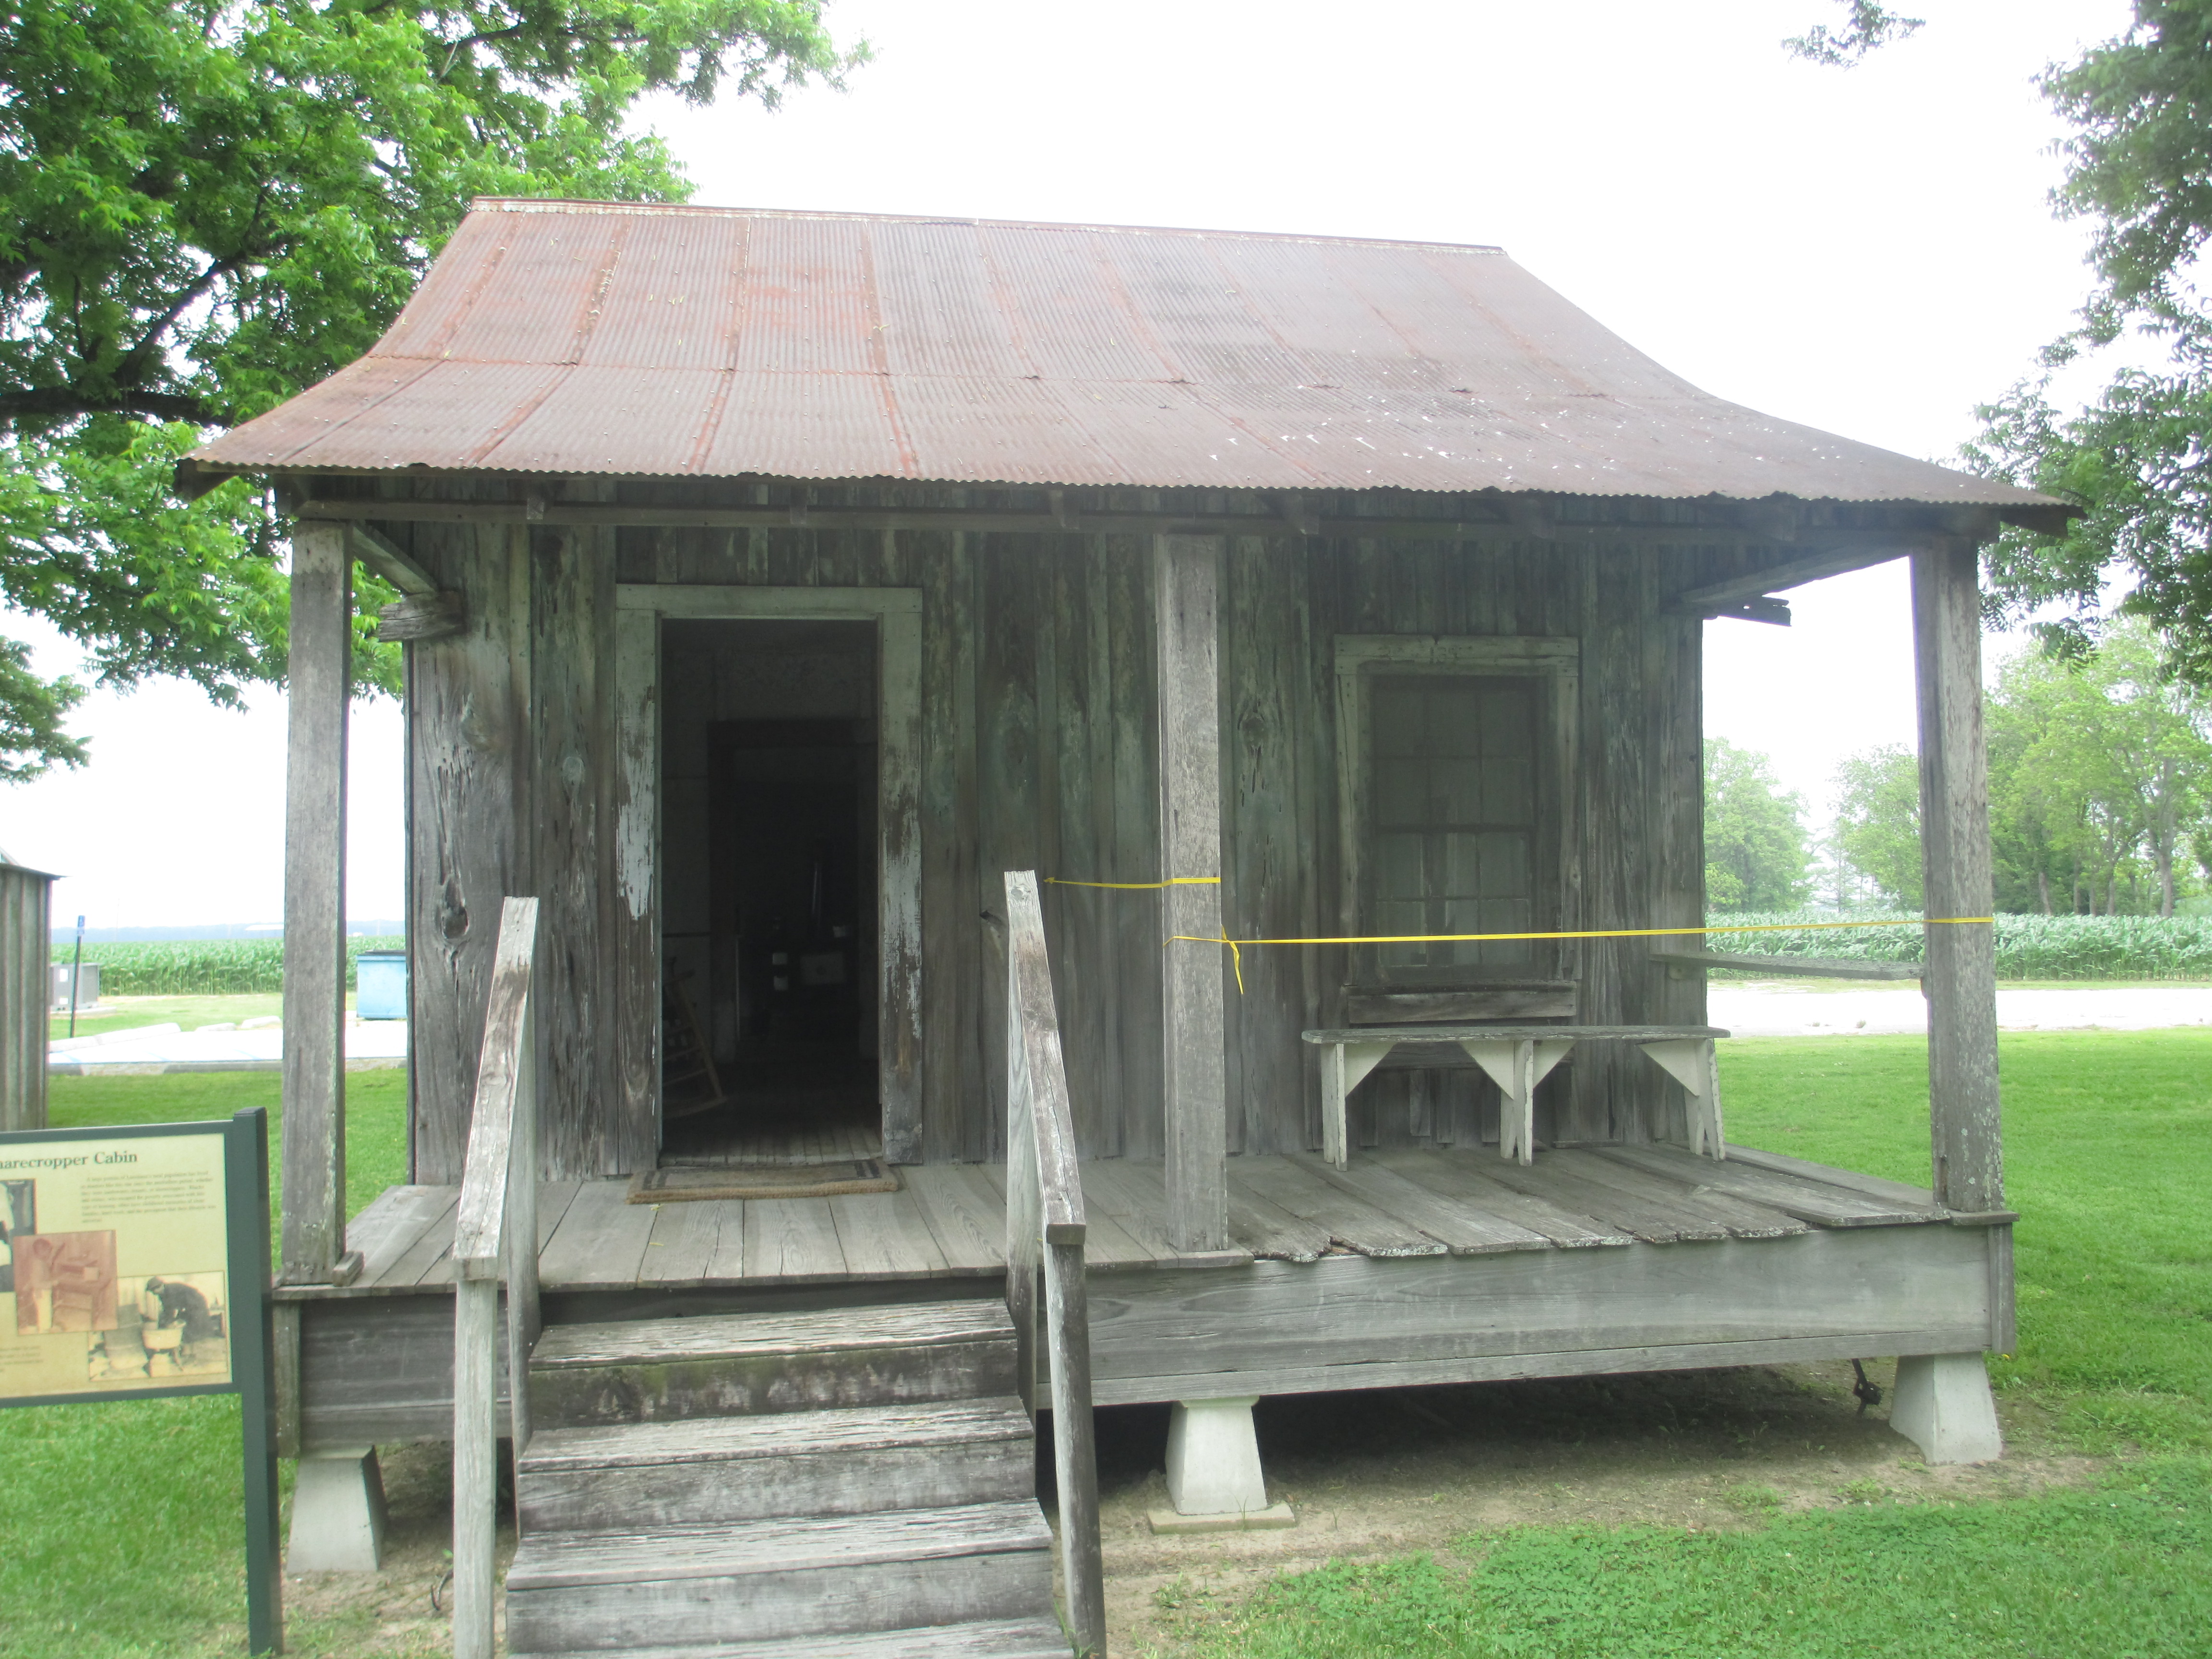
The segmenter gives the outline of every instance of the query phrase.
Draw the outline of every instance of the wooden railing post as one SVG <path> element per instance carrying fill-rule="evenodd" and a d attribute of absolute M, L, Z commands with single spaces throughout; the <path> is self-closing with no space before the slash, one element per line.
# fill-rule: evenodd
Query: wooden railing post
<path fill-rule="evenodd" d="M 1007 1073 L 1006 1239 L 1007 1304 L 1017 1337 L 1017 1376 L 1021 1398 L 1032 1419 L 1036 1417 L 1039 1324 L 1038 1291 L 1042 1235 L 1041 1180 L 1035 1124 L 1035 1099 L 1018 1012 L 1021 1006 L 1021 965 L 1010 937 L 1007 954 L 1009 1027 L 1006 1046 Z M 1010 899 L 1018 877 L 1010 872 L 1006 878 Z"/>
<path fill-rule="evenodd" d="M 1022 1349 L 1024 1397 L 1034 1413 L 1035 1357 L 1038 1349 L 1037 1281 L 1042 1279 L 1042 1350 L 1049 1373 L 1065 1617 L 1079 1654 L 1103 1659 L 1105 1653 L 1103 1570 L 1085 1275 L 1085 1212 L 1036 880 L 1034 872 L 1007 872 L 1005 877 L 1007 907 L 1009 1120 L 1008 1155 L 1008 1298 Z"/>
<path fill-rule="evenodd" d="M 537 899 L 508 897 L 504 902 L 492 975 L 452 1256 L 456 1301 L 454 1346 L 453 1638 L 456 1659 L 491 1659 L 494 1650 L 496 1521 L 500 1291 L 507 1287 L 511 1432 L 518 1455 L 529 1441 L 527 1362 L 538 1328 L 537 1220 L 538 1130 L 532 996 L 538 917 Z"/>
<path fill-rule="evenodd" d="M 1053 1411 L 1055 1479 L 1060 1512 L 1060 1543 L 1067 1622 L 1079 1654 L 1103 1659 L 1106 1652 L 1103 1580 L 1103 1561 L 1083 1246 L 1079 1243 L 1048 1245 L 1045 1279 L 1048 1348 L 1052 1355 L 1050 1395 Z"/>
<path fill-rule="evenodd" d="M 510 1192 L 505 1244 L 511 1433 L 514 1455 L 519 1458 L 530 1439 L 528 1370 L 525 1361 L 542 1329 L 538 1269 L 538 1206 L 539 1176 L 539 1130 L 535 1045 L 534 999 L 526 996 L 519 1037 L 514 1124 L 508 1175 Z M 534 982 L 534 951 L 531 978 Z"/>
<path fill-rule="evenodd" d="M 454 1659 L 492 1659 L 494 1650 L 494 1589 L 495 1579 L 496 1499 L 498 1279 L 462 1277 L 455 1282 L 454 1408 L 453 1554 L 453 1620 Z"/>

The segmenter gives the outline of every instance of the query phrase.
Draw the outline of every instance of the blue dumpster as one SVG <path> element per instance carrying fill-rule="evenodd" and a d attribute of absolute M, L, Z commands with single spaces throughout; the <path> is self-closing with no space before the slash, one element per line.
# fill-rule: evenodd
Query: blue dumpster
<path fill-rule="evenodd" d="M 362 1019 L 404 1019 L 408 1017 L 407 961 L 404 951 L 364 951 L 357 957 L 356 1009 Z"/>

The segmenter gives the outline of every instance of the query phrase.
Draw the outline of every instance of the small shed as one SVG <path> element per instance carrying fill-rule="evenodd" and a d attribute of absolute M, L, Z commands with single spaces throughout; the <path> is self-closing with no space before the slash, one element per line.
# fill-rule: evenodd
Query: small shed
<path fill-rule="evenodd" d="M 1185 1510 L 1264 1508 L 1249 1403 L 1271 1393 L 1822 1358 L 1905 1356 L 1899 1420 L 1937 1457 L 1995 1450 L 1981 1350 L 2011 1342 L 2010 1233 L 2001 1186 L 1976 551 L 2006 524 L 2056 529 L 2069 510 L 2049 498 L 1758 415 L 1688 386 L 1490 248 L 1231 233 L 534 201 L 481 201 L 368 356 L 198 453 L 185 476 L 268 478 L 295 526 L 282 1270 L 292 1436 L 305 1449 L 450 1433 L 452 1249 L 506 897 L 537 900 L 532 1012 L 546 1329 L 526 1363 L 556 1401 L 588 1350 L 625 1375 L 632 1416 L 715 1412 L 635 1394 L 709 1310 L 775 1310 L 836 1348 L 834 1310 L 1014 1292 L 1048 1073 L 1065 1056 L 1074 1211 L 1046 1210 L 1048 1242 L 1081 1238 L 1089 1371 L 1060 1403 L 1175 1402 L 1170 1484 Z M 1911 562 L 1921 709 L 1934 1164 L 1917 1189 L 1728 1142 L 1704 985 L 1700 638 L 1707 621 L 1786 626 L 1790 586 L 1897 558 Z M 352 1218 L 343 1206 L 342 892 L 346 645 L 356 566 L 397 585 L 385 630 L 407 643 L 411 1182 Z M 561 1577 L 612 1510 L 531 1526 L 509 1613 L 550 1650 L 664 1569 L 644 1557 Z M 784 1194 L 760 1170 L 843 1161 L 892 1189 Z M 982 1616 L 916 1592 L 898 1616 L 926 1627 Z"/>
<path fill-rule="evenodd" d="M 49 1025 L 52 875 L 18 866 L 0 851 L 0 1131 L 45 1128 L 47 1121 L 47 1047 Z"/>

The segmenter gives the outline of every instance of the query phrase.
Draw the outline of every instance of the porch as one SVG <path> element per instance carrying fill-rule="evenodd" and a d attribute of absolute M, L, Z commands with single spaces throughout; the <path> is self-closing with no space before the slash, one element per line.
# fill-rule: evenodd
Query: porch
<path fill-rule="evenodd" d="M 1522 1167 L 1487 1149 L 1362 1152 L 1341 1171 L 1308 1154 L 1228 1159 L 1229 1249 L 1181 1252 L 1169 1241 L 1167 1188 L 1160 1161 L 1096 1160 L 1082 1164 L 1093 1400 L 1102 1405 L 1481 1380 L 1968 1351 L 2008 1345 L 2009 1228 L 1951 1214 L 1921 1188 L 1739 1146 L 1718 1162 L 1666 1146 L 1544 1146 Z M 1006 1169 L 998 1164 L 907 1167 L 896 1194 L 630 1205 L 624 1179 L 545 1182 L 539 1193 L 540 1280 L 549 1324 L 748 1309 L 802 1308 L 1006 1291 Z M 278 1287 L 301 1319 L 299 1442 L 307 1449 L 452 1436 L 452 1251 L 459 1188 L 413 1185 L 386 1189 L 347 1229 L 365 1264 L 351 1285 Z"/>

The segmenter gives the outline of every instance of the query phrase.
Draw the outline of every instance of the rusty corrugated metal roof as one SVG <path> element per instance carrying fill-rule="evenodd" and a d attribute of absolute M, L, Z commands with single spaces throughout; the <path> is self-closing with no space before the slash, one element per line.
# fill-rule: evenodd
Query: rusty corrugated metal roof
<path fill-rule="evenodd" d="M 1605 495 L 1759 497 L 2031 505 L 2050 499 L 1761 415 L 1699 392 L 1607 331 L 1492 248 L 1246 234 L 620 204 L 489 200 L 477 203 L 388 334 L 360 362 L 198 452 L 203 464 L 227 469 L 439 469 L 542 473 L 1273 489 L 1551 491 Z"/>

